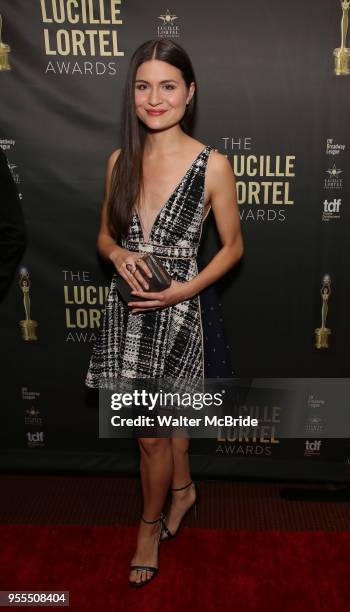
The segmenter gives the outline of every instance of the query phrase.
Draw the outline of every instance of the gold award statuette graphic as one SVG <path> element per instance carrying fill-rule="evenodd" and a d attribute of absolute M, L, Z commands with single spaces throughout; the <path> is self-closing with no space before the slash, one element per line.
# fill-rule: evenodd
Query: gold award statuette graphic
<path fill-rule="evenodd" d="M 350 73 L 349 67 L 350 49 L 346 47 L 346 40 L 348 29 L 348 15 L 350 4 L 350 0 L 341 0 L 342 11 L 341 28 L 341 47 L 334 49 L 333 54 L 335 58 L 335 67 L 334 71 L 336 75 L 341 76 L 349 75 Z"/>
<path fill-rule="evenodd" d="M 9 64 L 8 58 L 8 54 L 10 51 L 10 46 L 2 42 L 2 17 L 0 14 L 0 71 L 4 71 L 12 69 L 11 68 Z"/>
<path fill-rule="evenodd" d="M 326 321 L 328 310 L 328 302 L 331 291 L 331 280 L 328 274 L 323 278 L 323 282 L 321 290 L 322 304 L 322 314 L 321 327 L 316 329 L 315 330 L 315 347 L 319 349 L 328 348 L 328 338 L 331 333 L 330 329 L 326 327 Z"/>
<path fill-rule="evenodd" d="M 30 299 L 29 290 L 31 285 L 28 272 L 24 267 L 20 271 L 19 285 L 23 293 L 23 300 L 25 312 L 26 319 L 19 322 L 21 330 L 23 340 L 28 341 L 33 340 L 37 340 L 36 330 L 38 323 L 30 318 Z"/>

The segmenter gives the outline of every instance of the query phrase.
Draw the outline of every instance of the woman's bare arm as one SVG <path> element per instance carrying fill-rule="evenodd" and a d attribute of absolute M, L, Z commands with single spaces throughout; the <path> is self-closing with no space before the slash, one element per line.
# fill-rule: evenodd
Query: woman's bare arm
<path fill-rule="evenodd" d="M 206 183 L 208 187 L 210 201 L 221 241 L 222 247 L 205 268 L 194 278 L 187 282 L 187 286 L 190 287 L 190 297 L 192 297 L 217 280 L 233 267 L 242 256 L 244 250 L 237 199 L 235 177 L 230 163 L 225 156 L 217 152 L 212 152 L 208 162 Z"/>
<path fill-rule="evenodd" d="M 114 262 L 115 257 L 125 250 L 117 244 L 111 235 L 108 227 L 107 216 L 107 208 L 111 185 L 111 176 L 114 165 L 120 153 L 120 149 L 116 149 L 108 158 L 105 178 L 104 201 L 102 206 L 100 218 L 100 226 L 97 241 L 97 249 L 100 255 L 104 258 Z"/>
<path fill-rule="evenodd" d="M 107 215 L 108 202 L 110 193 L 112 171 L 115 163 L 120 153 L 120 149 L 116 149 L 108 158 L 105 179 L 105 187 L 104 200 L 101 211 L 100 220 L 100 226 L 97 241 L 97 249 L 101 256 L 112 262 L 118 274 L 124 278 L 129 284 L 131 288 L 137 290 L 148 289 L 148 284 L 144 276 L 137 268 L 140 267 L 147 275 L 152 276 L 150 271 L 147 266 L 142 260 L 138 261 L 140 257 L 140 253 L 136 252 L 131 252 L 117 244 L 109 231 Z M 136 266 L 136 272 L 131 272 L 127 270 L 126 264 L 130 264 L 133 269 Z"/>

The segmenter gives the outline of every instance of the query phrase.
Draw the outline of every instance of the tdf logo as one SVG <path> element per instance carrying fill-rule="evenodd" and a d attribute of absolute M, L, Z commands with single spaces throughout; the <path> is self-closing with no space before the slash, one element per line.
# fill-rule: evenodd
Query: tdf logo
<path fill-rule="evenodd" d="M 304 456 L 316 455 L 320 455 L 322 440 L 315 440 L 311 442 L 307 439 L 305 442 L 305 447 Z"/>
<path fill-rule="evenodd" d="M 327 222 L 331 220 L 340 219 L 340 207 L 342 203 L 341 198 L 334 198 L 333 201 L 324 200 L 323 205 L 322 221 L 326 221 Z"/>
<path fill-rule="evenodd" d="M 332 201 L 328 202 L 328 200 L 325 200 L 323 204 L 325 214 L 326 213 L 340 213 L 341 199 L 335 199 Z"/>

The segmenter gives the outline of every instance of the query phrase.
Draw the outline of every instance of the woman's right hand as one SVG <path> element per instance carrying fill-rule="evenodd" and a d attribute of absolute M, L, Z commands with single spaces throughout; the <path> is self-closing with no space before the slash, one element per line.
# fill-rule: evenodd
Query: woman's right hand
<path fill-rule="evenodd" d="M 144 290 L 148 290 L 149 286 L 144 276 L 152 277 L 152 274 L 145 262 L 143 260 L 144 253 L 129 251 L 125 249 L 121 250 L 119 249 L 110 254 L 110 258 L 113 263 L 118 274 L 123 277 L 132 289 L 144 291 Z M 140 269 L 143 270 L 144 274 L 140 273 Z"/>

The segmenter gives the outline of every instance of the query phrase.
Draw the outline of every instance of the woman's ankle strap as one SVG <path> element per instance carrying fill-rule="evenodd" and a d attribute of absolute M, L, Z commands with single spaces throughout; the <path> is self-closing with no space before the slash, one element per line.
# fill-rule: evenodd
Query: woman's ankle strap
<path fill-rule="evenodd" d="M 157 519 L 153 520 L 148 520 L 141 516 L 141 520 L 144 522 L 148 524 L 154 524 L 161 520 L 162 520 L 163 516 L 164 516 L 162 512 Z"/>
<path fill-rule="evenodd" d="M 188 487 L 192 484 L 193 481 L 191 480 L 188 484 L 182 487 L 178 488 L 173 488 L 170 490 L 175 491 L 182 490 Z"/>

